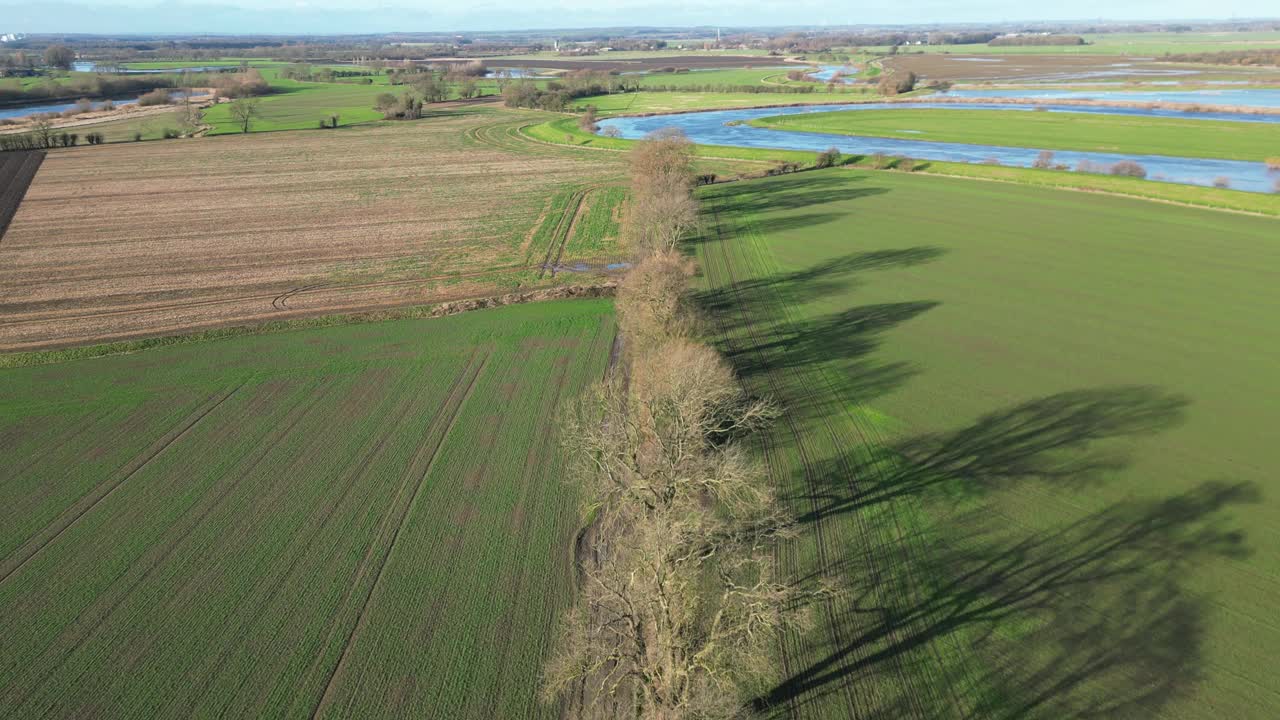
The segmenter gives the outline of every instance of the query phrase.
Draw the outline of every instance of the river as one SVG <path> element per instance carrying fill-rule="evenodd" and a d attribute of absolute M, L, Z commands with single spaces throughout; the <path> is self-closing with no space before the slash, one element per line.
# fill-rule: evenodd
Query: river
<path fill-rule="evenodd" d="M 617 128 L 623 138 L 638 139 L 656 130 L 672 127 L 679 128 L 695 143 L 753 148 L 785 149 L 817 152 L 833 146 L 844 154 L 906 156 L 922 160 L 973 163 L 997 162 L 1002 165 L 1030 167 L 1042 149 L 1054 150 L 1049 142 L 1042 148 L 1021 148 L 774 130 L 746 125 L 744 121 L 771 116 L 833 111 L 928 106 L 921 104 L 852 104 L 725 110 L 642 117 L 618 117 L 599 122 L 601 131 L 611 127 Z M 1273 192 L 1280 177 L 1280 172 L 1269 171 L 1264 163 L 1227 160 L 1055 150 L 1054 162 L 1076 167 L 1082 163 L 1110 166 L 1125 160 L 1136 161 L 1146 168 L 1149 180 L 1181 184 L 1208 186 L 1225 181 L 1234 189 L 1255 192 Z M 1089 112 L 1111 111 L 1126 114 L 1163 114 L 1136 108 L 1095 108 Z M 932 107 L 970 107 L 996 111 L 1010 111 L 1008 106 L 989 106 L 963 104 Z M 1233 116 L 1228 113 L 1217 113 L 1214 117 L 1231 119 L 1246 118 L 1255 121 L 1269 116 Z M 1073 107 L 1062 111 L 1076 111 L 1081 109 Z"/>

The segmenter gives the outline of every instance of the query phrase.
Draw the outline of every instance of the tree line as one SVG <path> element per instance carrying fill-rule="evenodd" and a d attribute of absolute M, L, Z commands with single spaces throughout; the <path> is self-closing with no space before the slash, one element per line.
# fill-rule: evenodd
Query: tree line
<path fill-rule="evenodd" d="M 576 600 L 562 619 L 555 648 L 544 670 L 544 698 L 551 703 L 572 696 L 582 698 L 578 714 L 646 718 L 729 718 L 742 713 L 752 683 L 769 673 L 777 632 L 806 623 L 805 592 L 775 576 L 773 553 L 777 541 L 793 536 L 794 521 L 782 508 L 762 467 L 745 445 L 778 414 L 773 402 L 746 393 L 727 360 L 699 338 L 700 322 L 689 294 L 692 263 L 677 247 L 698 222 L 691 143 L 678 132 L 660 132 L 639 143 L 631 154 L 631 190 L 623 225 L 624 242 L 640 259 L 619 284 L 616 305 L 622 351 L 618 365 L 565 418 L 562 433 L 573 479 L 584 489 L 583 517 L 593 519 L 578 544 L 579 584 Z"/>
<path fill-rule="evenodd" d="M 1253 50 L 1227 51 L 1204 53 L 1168 53 L 1159 59 L 1163 61 L 1245 66 L 1280 66 L 1280 49 L 1255 49 Z"/>

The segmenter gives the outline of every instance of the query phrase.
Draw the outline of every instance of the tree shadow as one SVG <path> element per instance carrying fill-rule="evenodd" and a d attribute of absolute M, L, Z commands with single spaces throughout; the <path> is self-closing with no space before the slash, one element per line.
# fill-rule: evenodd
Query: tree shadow
<path fill-rule="evenodd" d="M 1180 423 L 1187 400 L 1149 387 L 1121 387 L 1061 393 L 989 415 L 956 432 L 920 436 L 895 446 L 871 466 L 841 458 L 823 468 L 828 482 L 812 500 L 816 509 L 804 522 L 857 512 L 861 532 L 857 543 L 835 548 L 827 577 L 838 577 L 843 591 L 827 605 L 828 632 L 809 647 L 811 661 L 754 701 L 757 711 L 791 713 L 839 692 L 862 699 L 860 717 L 981 717 L 986 718 L 1145 717 L 1190 691 L 1200 679 L 1208 600 L 1186 589 L 1190 575 L 1207 562 L 1247 556 L 1244 532 L 1232 528 L 1226 513 L 1232 505 L 1259 502 L 1260 492 L 1254 484 L 1214 480 L 1164 499 L 1128 500 L 1037 531 L 1003 518 L 981 495 L 1032 480 L 1063 487 L 1098 482 L 1102 472 L 1124 466 L 1125 455 L 1097 450 L 1106 439 L 1156 433 Z M 894 509 L 926 497 L 949 500 L 959 496 L 968 500 L 948 503 L 946 521 L 904 532 Z"/>
<path fill-rule="evenodd" d="M 814 508 L 800 517 L 801 522 L 813 522 L 820 518 L 863 510 L 903 498 L 933 498 L 968 499 L 1028 481 L 1047 482 L 1060 489 L 1077 489 L 1100 480 L 1107 473 L 1124 469 L 1129 460 L 1121 450 L 1105 448 L 1107 439 L 1147 435 L 1172 428 L 1183 421 L 1188 399 L 1147 386 L 1116 386 L 1054 394 L 983 416 L 970 426 L 953 432 L 923 434 L 886 447 L 857 447 L 817 463 L 815 487 L 801 500 Z"/>
<path fill-rule="evenodd" d="M 792 414 L 809 417 L 825 412 L 843 397 L 856 397 L 864 401 L 895 389 L 917 372 L 915 368 L 904 362 L 881 363 L 870 357 L 880 344 L 883 333 L 937 306 L 936 302 L 928 301 L 867 305 L 812 318 L 793 317 L 796 307 L 829 296 L 838 296 L 854 287 L 860 273 L 912 266 L 929 262 L 943 255 L 943 249 L 927 246 L 850 253 L 798 270 L 741 280 L 697 294 L 696 302 L 708 316 L 716 318 L 721 350 L 734 365 L 737 372 L 746 380 L 767 376 L 782 384 L 800 380 L 793 373 L 812 364 L 828 364 L 839 378 L 840 394 L 806 392 L 787 398 Z"/>
<path fill-rule="evenodd" d="M 872 178 L 856 177 L 841 173 L 806 173 L 781 175 L 753 180 L 750 184 L 729 183 L 722 186 L 710 185 L 702 196 L 715 211 L 733 217 L 740 217 L 783 210 L 792 210 L 839 201 L 875 196 L 891 192 L 888 188 L 869 185 L 858 187 L 853 184 L 870 182 Z"/>
<path fill-rule="evenodd" d="M 857 273 L 909 267 L 932 261 L 946 253 L 944 249 L 932 246 L 913 247 L 851 253 L 821 262 L 807 268 L 737 281 L 696 294 L 695 299 L 702 308 L 729 323 L 724 329 L 737 330 L 744 322 L 759 323 L 776 323 L 786 317 L 786 308 L 844 292 L 855 286 Z"/>

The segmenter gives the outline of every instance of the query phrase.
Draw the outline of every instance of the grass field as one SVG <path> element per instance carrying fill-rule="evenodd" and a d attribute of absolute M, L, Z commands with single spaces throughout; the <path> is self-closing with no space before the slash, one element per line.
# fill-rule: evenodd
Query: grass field
<path fill-rule="evenodd" d="M 774 68 L 764 69 L 749 69 L 712 70 L 676 73 L 653 73 L 637 76 L 641 85 L 681 86 L 692 85 L 761 85 L 771 80 L 780 83 L 786 80 L 787 69 Z M 789 69 L 799 70 L 806 69 L 804 65 L 795 65 Z"/>
<path fill-rule="evenodd" d="M 553 282 L 540 271 L 541 258 L 559 251 L 547 245 L 534 263 L 527 265 L 539 227 L 559 226 L 558 242 L 577 243 L 574 205 L 567 220 L 549 202 L 564 189 L 618 185 L 625 174 L 624 157 L 505 139 L 511 127 L 552 117 L 534 112 L 454 110 L 421 121 L 301 133 L 274 133 L 75 148 L 50 153 L 0 245 L 0 350 L 34 349 L 167 334 L 235 324 L 410 305 L 500 293 Z M 616 255 L 616 247 L 599 236 L 581 247 L 601 247 L 604 258 Z"/>
<path fill-rule="evenodd" d="M 352 81 L 326 82 L 300 81 L 279 77 L 281 63 L 262 66 L 261 72 L 272 88 L 273 93 L 259 98 L 260 117 L 253 121 L 250 132 L 269 132 L 283 130 L 317 129 L 320 120 L 338 114 L 341 126 L 380 121 L 383 115 L 374 108 L 377 96 L 388 92 L 397 95 L 411 91 L 410 87 L 390 85 L 386 75 L 373 78 L 375 82 L 367 85 Z M 204 115 L 205 122 L 213 126 L 212 135 L 241 133 L 241 129 L 231 114 L 229 104 L 213 106 Z M 481 81 L 477 83 L 482 95 L 498 95 L 496 81 Z M 456 88 L 451 99 L 457 99 Z M 425 110 L 431 112 L 430 104 Z"/>
<path fill-rule="evenodd" d="M 376 96 L 389 90 L 386 86 L 339 83 L 304 82 L 272 77 L 270 81 L 274 94 L 259 98 L 261 117 L 253 122 L 252 131 L 259 132 L 318 128 L 318 121 L 334 114 L 339 115 L 341 124 L 347 125 L 380 120 L 383 116 L 374 108 Z M 240 133 L 240 128 L 231 116 L 229 104 L 211 107 L 204 115 L 205 122 L 213 126 L 212 135 Z"/>
<path fill-rule="evenodd" d="M 750 123 L 758 126 L 798 131 L 1051 149 L 1164 155 L 1261 161 L 1280 153 L 1280 129 L 1271 124 L 1059 112 L 1014 112 L 932 109 L 897 109 L 893 110 L 859 110 L 763 118 Z"/>
<path fill-rule="evenodd" d="M 1280 260 L 1279 221 L 1110 197 L 924 176 L 839 169 L 704 188 L 707 230 L 696 248 L 706 288 L 703 298 L 723 346 L 754 391 L 775 396 L 787 410 L 762 447 L 774 477 L 802 521 L 803 537 L 779 553 L 777 562 L 792 577 L 827 577 L 844 594 L 819 608 L 819 630 L 780 643 L 780 675 L 758 702 L 780 716 L 1064 718 L 1081 717 L 1270 718 L 1280 707 L 1274 654 L 1280 630 L 1269 618 L 1280 583 L 1274 467 L 1280 459 L 1269 431 L 1280 419 L 1268 393 L 1280 340 L 1268 311 L 1280 298 L 1268 269 Z"/>
<path fill-rule="evenodd" d="M 573 301 L 519 306 L 432 320 L 409 320 L 233 339 L 116 357 L 0 371 L 0 462 L 9 469 L 0 482 L 0 703 L 11 717 L 404 717 L 555 717 L 555 708 L 537 704 L 537 679 L 556 616 L 571 595 L 571 546 L 578 519 L 574 488 L 563 482 L 554 426 L 545 419 L 604 371 L 614 330 L 608 301 Z"/>

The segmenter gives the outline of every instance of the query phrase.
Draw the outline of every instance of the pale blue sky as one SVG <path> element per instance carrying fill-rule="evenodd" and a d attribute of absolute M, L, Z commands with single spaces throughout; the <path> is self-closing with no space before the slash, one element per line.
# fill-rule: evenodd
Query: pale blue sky
<path fill-rule="evenodd" d="M 1278 0 L 1080 0 L 1050 4 L 1020 0 L 870 0 L 862 2 L 834 2 L 814 0 L 0 0 L 0 32 L 81 32 L 114 33 L 141 32 L 304 33 L 523 29 L 633 25 L 786 25 L 1073 20 L 1193 19 L 1197 18 L 1272 17 L 1280 15 Z"/>

